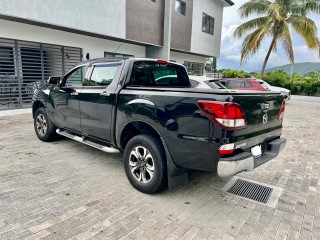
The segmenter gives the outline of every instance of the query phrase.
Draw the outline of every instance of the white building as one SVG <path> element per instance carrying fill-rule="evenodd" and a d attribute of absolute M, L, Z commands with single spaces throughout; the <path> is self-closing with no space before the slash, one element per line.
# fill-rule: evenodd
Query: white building
<path fill-rule="evenodd" d="M 51 75 L 62 75 L 81 60 L 104 57 L 123 56 L 146 57 L 169 60 L 184 64 L 189 71 L 200 75 L 203 74 L 206 57 L 219 57 L 220 51 L 223 12 L 223 8 L 234 4 L 229 0 L 93 0 L 89 1 L 85 0 L 1 0 L 0 11 L 0 109 L 29 106 L 32 92 L 31 85 L 36 81 L 43 81 Z"/>

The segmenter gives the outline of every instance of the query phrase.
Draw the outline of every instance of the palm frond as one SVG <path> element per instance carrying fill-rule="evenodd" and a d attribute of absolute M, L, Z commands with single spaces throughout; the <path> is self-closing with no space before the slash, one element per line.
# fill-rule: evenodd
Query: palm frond
<path fill-rule="evenodd" d="M 236 38 L 240 38 L 246 33 L 251 30 L 259 28 L 265 25 L 270 23 L 273 20 L 269 18 L 271 17 L 259 17 L 261 18 L 256 18 L 244 23 L 238 27 L 236 29 L 234 33 L 234 37 Z"/>
<path fill-rule="evenodd" d="M 306 12 L 309 13 L 315 13 L 320 14 L 320 1 L 318 0 L 310 0 L 312 1 L 308 1 L 306 4 Z"/>
<path fill-rule="evenodd" d="M 266 25 L 261 27 L 249 34 L 248 35 L 244 40 L 243 45 L 242 43 L 241 59 L 241 63 L 245 62 L 249 57 L 257 52 L 260 47 L 261 43 L 265 37 L 269 35 L 270 34 L 268 25 Z"/>
<path fill-rule="evenodd" d="M 320 0 L 295 0 L 292 5 L 292 14 L 304 16 L 307 16 L 308 13 L 313 13 L 320 14 Z"/>
<path fill-rule="evenodd" d="M 309 49 L 314 50 L 318 50 L 319 48 L 319 40 L 317 36 L 318 32 L 317 30 L 317 26 L 315 25 L 314 21 L 306 17 L 303 17 L 294 15 L 290 17 L 290 22 L 292 27 L 297 33 L 299 35 L 304 39 Z"/>
<path fill-rule="evenodd" d="M 250 0 L 250 1 L 243 4 L 239 9 L 240 15 L 242 18 L 246 18 L 251 15 L 254 14 L 258 15 L 265 14 L 268 10 L 270 6 L 271 2 L 268 0 Z"/>

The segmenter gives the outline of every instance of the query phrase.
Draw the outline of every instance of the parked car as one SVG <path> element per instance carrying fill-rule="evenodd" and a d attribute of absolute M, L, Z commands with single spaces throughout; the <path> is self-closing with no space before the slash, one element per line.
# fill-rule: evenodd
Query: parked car
<path fill-rule="evenodd" d="M 225 87 L 220 83 L 218 79 L 210 77 L 202 76 L 196 76 L 190 75 L 189 77 L 191 86 L 194 88 L 203 88 L 207 89 L 205 88 L 210 89 L 210 88 L 215 89 L 225 89 Z"/>
<path fill-rule="evenodd" d="M 271 85 L 264 81 L 260 79 L 257 79 L 264 88 L 268 91 L 276 91 L 281 92 L 281 93 L 284 97 L 285 100 L 290 100 L 291 95 L 291 91 L 285 88 L 274 86 Z"/>
<path fill-rule="evenodd" d="M 139 192 L 152 193 L 167 187 L 171 188 L 187 183 L 189 169 L 217 172 L 220 177 L 227 177 L 243 171 L 249 171 L 276 157 L 286 144 L 286 139 L 281 137 L 285 103 L 280 93 L 251 91 L 238 91 L 223 89 L 208 89 L 192 88 L 185 66 L 161 60 L 131 58 L 124 60 L 99 59 L 82 62 L 64 76 L 49 78 L 47 86 L 38 86 L 34 93 L 32 108 L 35 132 L 38 138 L 43 141 L 53 141 L 58 134 L 109 153 L 123 152 L 124 168 L 129 181 Z M 75 151 L 71 147 L 68 151 Z"/>
<path fill-rule="evenodd" d="M 229 89 L 248 90 L 267 91 L 266 88 L 262 86 L 258 80 L 249 78 L 225 78 L 219 81 L 225 86 L 225 87 Z"/>

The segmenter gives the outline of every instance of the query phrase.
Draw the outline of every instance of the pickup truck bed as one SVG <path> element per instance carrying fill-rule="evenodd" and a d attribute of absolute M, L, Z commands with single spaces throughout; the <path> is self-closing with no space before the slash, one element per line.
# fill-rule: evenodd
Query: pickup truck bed
<path fill-rule="evenodd" d="M 284 147 L 286 142 L 281 136 L 284 107 L 283 95 L 276 92 L 236 91 L 224 89 L 192 89 L 185 68 L 180 65 L 156 60 L 135 58 L 126 60 L 94 60 L 80 64 L 57 82 L 49 81 L 49 85 L 35 90 L 33 101 L 33 112 L 36 134 L 43 141 L 53 140 L 56 131 L 60 134 L 108 152 L 124 151 L 124 165 L 129 180 L 137 190 L 149 193 L 160 190 L 168 184 L 170 188 L 187 182 L 187 169 L 194 169 L 206 171 L 217 171 L 219 176 L 226 177 L 242 171 L 248 171 L 276 157 Z M 43 129 L 39 116 L 43 117 L 47 124 L 46 131 L 43 135 Z M 110 80 L 101 78 L 102 74 L 112 76 Z"/>

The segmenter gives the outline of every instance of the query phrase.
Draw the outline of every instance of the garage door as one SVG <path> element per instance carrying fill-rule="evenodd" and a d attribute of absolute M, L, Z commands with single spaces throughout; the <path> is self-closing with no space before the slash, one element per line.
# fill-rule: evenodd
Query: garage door
<path fill-rule="evenodd" d="M 40 83 L 44 83 L 49 76 L 62 76 L 79 62 L 82 58 L 82 49 L 79 48 L 42 43 L 24 41 L 11 39 L 0 38 L 0 110 L 9 109 L 30 107 L 34 85 L 36 82 Z"/>

